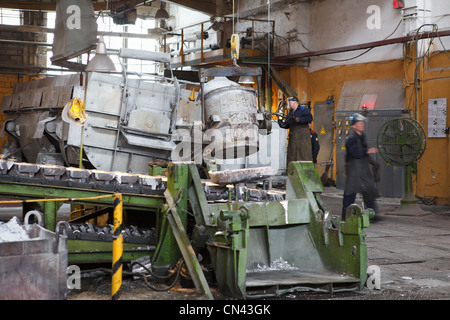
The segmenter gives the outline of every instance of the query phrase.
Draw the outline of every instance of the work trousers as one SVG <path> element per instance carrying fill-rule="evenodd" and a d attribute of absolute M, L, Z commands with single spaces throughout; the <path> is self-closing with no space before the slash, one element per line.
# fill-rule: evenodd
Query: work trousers
<path fill-rule="evenodd" d="M 353 194 L 344 195 L 343 200 L 342 219 L 344 222 L 346 218 L 346 211 L 349 206 L 355 202 L 357 193 L 351 193 Z M 373 200 L 367 200 L 366 197 L 363 196 L 363 200 L 365 204 L 366 208 L 370 208 L 374 210 L 375 212 L 375 201 Z"/>

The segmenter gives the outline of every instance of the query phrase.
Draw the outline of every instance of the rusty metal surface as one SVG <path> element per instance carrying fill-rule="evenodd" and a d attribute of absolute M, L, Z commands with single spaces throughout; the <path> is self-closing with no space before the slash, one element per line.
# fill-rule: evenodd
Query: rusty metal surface
<path fill-rule="evenodd" d="M 65 236 L 56 237 L 55 233 L 49 231 L 35 224 L 25 229 L 31 240 L 7 242 L 0 243 L 0 299 L 5 300 L 54 300 L 65 299 L 67 295 L 67 268 L 68 262 L 67 239 Z"/>
<path fill-rule="evenodd" d="M 232 184 L 244 182 L 261 179 L 272 177 L 276 172 L 276 170 L 269 167 L 260 167 L 256 168 L 252 168 L 232 170 L 209 172 L 210 177 L 212 182 L 221 185 Z"/>

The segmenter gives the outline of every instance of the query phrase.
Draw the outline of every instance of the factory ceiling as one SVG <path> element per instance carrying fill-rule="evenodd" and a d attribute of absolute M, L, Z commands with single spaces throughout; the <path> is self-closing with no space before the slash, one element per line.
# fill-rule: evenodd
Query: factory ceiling
<path fill-rule="evenodd" d="M 153 6 L 158 7 L 160 6 L 160 2 L 171 3 L 184 6 L 207 14 L 221 16 L 227 15 L 232 13 L 232 0 L 173 0 L 169 1 L 139 0 L 92 0 L 95 11 L 108 10 L 115 11 L 118 7 L 135 8 L 141 6 Z M 40 0 L 36 1 L 26 0 L 2 0 L 0 6 L 2 8 L 9 8 L 25 10 L 30 10 L 55 11 L 57 0 Z"/>

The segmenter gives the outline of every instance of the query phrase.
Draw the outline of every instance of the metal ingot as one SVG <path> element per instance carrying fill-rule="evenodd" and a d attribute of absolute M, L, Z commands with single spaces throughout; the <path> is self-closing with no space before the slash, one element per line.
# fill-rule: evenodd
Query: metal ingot
<path fill-rule="evenodd" d="M 13 167 L 14 163 L 13 161 L 4 160 L 0 160 L 0 173 L 3 175 L 7 174 L 9 170 Z"/>
<path fill-rule="evenodd" d="M 65 179 L 70 181 L 83 182 L 88 182 L 88 180 L 91 174 L 90 170 L 68 167 L 70 168 L 66 168 L 66 170 Z"/>
<path fill-rule="evenodd" d="M 208 171 L 212 182 L 221 185 L 232 184 L 244 182 L 254 180 L 258 180 L 271 177 L 276 173 L 276 170 L 269 167 L 260 167 L 256 168 L 252 168 L 232 170 L 220 171 Z"/>
<path fill-rule="evenodd" d="M 61 176 L 63 176 L 66 171 L 66 167 L 53 165 L 41 165 L 40 170 L 40 174 L 45 178 L 49 180 L 60 180 Z"/>
<path fill-rule="evenodd" d="M 115 179 L 116 173 L 114 172 L 105 171 L 97 170 L 91 170 L 91 176 L 94 182 L 101 184 L 109 184 L 114 182 L 114 177 Z"/>
<path fill-rule="evenodd" d="M 33 178 L 38 171 L 40 170 L 40 165 L 38 164 L 24 163 L 15 163 L 15 164 L 12 169 L 13 173 L 20 176 L 25 177 Z"/>
<path fill-rule="evenodd" d="M 119 185 L 124 186 L 132 187 L 137 185 L 139 181 L 139 175 L 133 174 L 129 174 L 125 173 L 117 172 L 114 179 Z"/>
<path fill-rule="evenodd" d="M 154 177 L 146 175 L 138 175 L 139 177 L 139 183 L 142 188 L 145 188 L 153 190 L 158 190 L 162 188 L 163 186 L 163 182 L 161 178 Z"/>

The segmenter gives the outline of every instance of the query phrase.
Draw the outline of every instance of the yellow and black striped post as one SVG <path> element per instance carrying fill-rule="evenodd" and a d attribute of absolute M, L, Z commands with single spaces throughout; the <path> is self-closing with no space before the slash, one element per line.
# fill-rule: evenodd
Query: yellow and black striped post
<path fill-rule="evenodd" d="M 122 266 L 123 246 L 122 223 L 123 215 L 123 211 L 122 194 L 115 194 L 114 199 L 114 228 L 113 245 L 112 278 L 112 300 L 121 300 L 122 273 Z"/>

